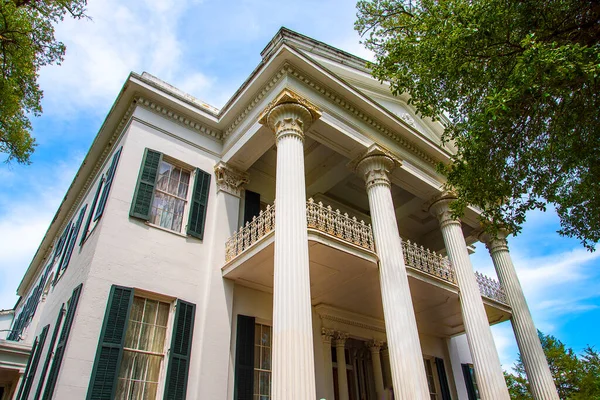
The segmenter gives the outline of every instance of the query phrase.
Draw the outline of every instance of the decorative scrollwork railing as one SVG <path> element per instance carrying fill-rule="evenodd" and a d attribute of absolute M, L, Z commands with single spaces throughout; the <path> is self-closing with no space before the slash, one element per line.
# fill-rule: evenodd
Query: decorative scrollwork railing
<path fill-rule="evenodd" d="M 275 229 L 275 205 L 268 205 L 265 211 L 260 211 L 259 216 L 254 216 L 252 221 L 247 221 L 245 225 L 232 235 L 226 242 L 226 262 L 228 262 L 256 243 L 256 242 Z"/>
<path fill-rule="evenodd" d="M 505 292 L 498 281 L 488 277 L 484 275 L 479 272 L 476 272 L 477 281 L 479 285 L 480 291 L 482 295 L 494 300 L 498 301 L 502 303 L 508 304 Z"/>
<path fill-rule="evenodd" d="M 418 245 L 408 240 L 402 240 L 403 253 L 405 262 L 406 265 L 425 272 L 455 284 L 456 281 L 453 270 L 448 259 L 436 253 L 436 252 Z"/>
<path fill-rule="evenodd" d="M 356 217 L 350 217 L 347 213 L 343 213 L 339 210 L 333 210 L 331 206 L 324 206 L 322 202 L 316 203 L 312 198 L 307 201 L 307 227 L 322 232 L 347 242 L 374 252 L 374 241 L 371 226 L 363 221 L 358 221 Z M 230 237 L 226 243 L 226 262 L 229 262 L 273 230 L 275 226 L 275 205 L 270 205 L 263 211 Z"/>
<path fill-rule="evenodd" d="M 334 211 L 331 206 L 324 206 L 322 202 L 315 203 L 311 197 L 307 203 L 307 223 L 308 227 L 323 232 L 347 242 L 369 250 L 374 251 L 374 241 L 371 226 L 363 221 L 358 221 L 356 217 L 350 217 L 347 213 L 343 213 L 338 209 Z"/>
<path fill-rule="evenodd" d="M 319 231 L 344 241 L 371 251 L 375 250 L 373 235 L 371 225 L 359 220 L 329 206 L 325 206 L 322 202 L 315 202 L 312 198 L 307 201 L 307 228 Z M 275 229 L 275 205 L 269 205 L 265 210 L 248 222 L 230 237 L 226 243 L 226 262 L 231 261 Z M 444 280 L 453 284 L 457 284 L 453 268 L 448 258 L 408 240 L 402 240 L 403 255 L 406 265 Z M 482 295 L 492 299 L 507 304 L 506 296 L 499 282 L 476 271 L 476 276 Z"/>

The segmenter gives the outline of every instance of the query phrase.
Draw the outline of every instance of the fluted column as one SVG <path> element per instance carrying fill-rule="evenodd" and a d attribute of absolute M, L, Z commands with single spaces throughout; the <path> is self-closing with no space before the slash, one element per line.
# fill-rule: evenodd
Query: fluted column
<path fill-rule="evenodd" d="M 337 332 L 335 341 L 337 364 L 337 372 L 338 380 L 337 378 L 338 390 L 338 400 L 349 400 L 349 393 L 347 375 L 346 361 L 345 352 L 345 343 L 348 337 L 348 334 L 340 332 Z"/>
<path fill-rule="evenodd" d="M 474 271 L 472 266 L 459 220 L 453 218 L 449 206 L 454 199 L 451 194 L 445 194 L 433 200 L 429 210 L 438 218 L 443 238 L 450 262 L 453 267 L 459 288 L 459 297 L 465 329 L 473 361 L 478 387 L 482 400 L 506 400 L 510 399 L 500 362 Z"/>
<path fill-rule="evenodd" d="M 382 366 L 380 355 L 381 348 L 383 343 L 381 341 L 373 340 L 368 343 L 368 347 L 370 351 L 371 355 L 375 385 L 378 400 L 384 396 L 384 384 Z"/>
<path fill-rule="evenodd" d="M 379 261 L 380 282 L 384 315 L 390 357 L 395 399 L 417 400 L 430 398 L 422 357 L 419 337 L 402 249 L 391 192 L 390 171 L 401 162 L 377 145 L 373 145 L 360 157 L 354 162 L 356 171 L 365 179 L 371 215 L 375 245 Z"/>
<path fill-rule="evenodd" d="M 499 281 L 505 292 L 508 302 L 512 309 L 512 316 L 511 321 L 523 364 L 528 378 L 531 393 L 536 400 L 558 400 L 559 398 L 556 388 L 529 309 L 520 283 L 514 266 L 511 259 L 506 239 L 506 232 L 500 231 L 497 236 L 493 238 L 485 232 L 478 238 L 485 243 L 489 251 L 497 273 Z"/>
<path fill-rule="evenodd" d="M 274 268 L 273 311 L 272 386 L 272 399 L 277 400 L 312 400 L 316 397 L 314 363 L 313 335 L 310 290 L 304 162 L 303 145 L 305 132 L 313 121 L 319 116 L 318 111 L 289 91 L 284 91 L 264 111 L 259 121 L 270 127 L 276 136 L 277 152 Z"/>
<path fill-rule="evenodd" d="M 322 328 L 321 332 L 323 346 L 324 364 L 324 370 L 326 389 L 326 400 L 334 400 L 334 382 L 333 377 L 332 354 L 331 347 L 333 338 L 335 334 L 334 330 L 325 328 Z"/>

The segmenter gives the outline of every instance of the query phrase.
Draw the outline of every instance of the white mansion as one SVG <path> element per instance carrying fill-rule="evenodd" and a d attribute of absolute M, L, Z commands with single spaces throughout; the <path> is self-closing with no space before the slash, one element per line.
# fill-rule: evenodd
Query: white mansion
<path fill-rule="evenodd" d="M 387 85 L 372 78 L 364 60 L 282 27 L 263 51 L 261 63 L 220 111 L 147 74 L 130 74 L 83 162 L 18 289 L 19 299 L 7 339 L 0 339 L 0 400 L 152 399 L 233 400 L 376 400 L 390 398 L 407 400 L 510 399 L 489 325 L 511 319 L 535 400 L 559 399 L 504 238 L 483 236 L 476 208 L 469 208 L 461 220 L 453 219 L 448 209 L 453 194 L 441 191 L 444 180 L 435 167 L 440 162 L 448 162 L 454 149 L 440 140 L 445 123 L 417 117 L 406 96 L 392 96 Z M 478 239 L 486 243 L 498 273 L 499 283 L 474 271 L 468 254 Z"/>

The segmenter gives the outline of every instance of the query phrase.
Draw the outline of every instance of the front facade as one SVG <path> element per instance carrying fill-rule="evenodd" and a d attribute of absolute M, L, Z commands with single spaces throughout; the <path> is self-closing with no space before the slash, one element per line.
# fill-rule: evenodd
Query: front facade
<path fill-rule="evenodd" d="M 453 195 L 442 191 L 444 180 L 435 170 L 436 163 L 447 162 L 454 149 L 440 140 L 444 124 L 417 117 L 404 96 L 396 97 L 371 77 L 363 60 L 283 28 L 264 49 L 262 62 L 221 111 L 210 106 L 147 74 L 131 74 L 107 117 L 19 287 L 19 301 L 7 340 L 0 340 L 0 377 L 10 377 L 10 393 L 0 399 L 225 399 L 248 400 L 287 399 L 368 400 L 383 399 L 509 399 L 489 325 L 511 319 L 527 369 L 537 399 L 557 398 L 529 315 L 504 239 L 482 237 L 476 209 L 468 209 L 461 221 L 452 218 L 448 207 Z M 473 243 L 485 239 L 499 273 L 500 283 L 473 271 L 468 255 Z M 2 345 L 21 346 L 29 361 L 10 372 L 3 365 Z"/>

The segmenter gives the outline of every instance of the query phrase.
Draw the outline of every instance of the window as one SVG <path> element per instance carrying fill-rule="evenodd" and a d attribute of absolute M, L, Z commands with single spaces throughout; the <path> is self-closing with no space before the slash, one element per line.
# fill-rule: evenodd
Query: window
<path fill-rule="evenodd" d="M 165 345 L 170 308 L 170 304 L 135 296 L 132 304 L 124 342 L 123 356 L 119 372 L 116 394 L 116 399 L 155 399 L 159 383 L 160 373 L 164 362 L 165 352 Z"/>
<path fill-rule="evenodd" d="M 261 324 L 255 324 L 254 365 L 254 400 L 267 400 L 271 399 L 271 357 L 272 329 L 270 326 Z"/>
<path fill-rule="evenodd" d="M 197 168 L 195 170 L 192 187 L 192 167 L 183 167 L 177 162 L 156 151 L 146 149 L 144 155 L 130 211 L 130 216 L 147 221 L 151 224 L 176 232 L 181 232 L 184 228 L 188 235 L 203 239 L 210 184 L 210 174 Z"/>
<path fill-rule="evenodd" d="M 140 292 L 134 293 L 134 288 L 112 285 L 105 316 L 87 395 L 87 400 L 121 399 L 134 400 L 141 399 L 155 400 L 161 390 L 165 399 L 176 400 L 184 400 L 186 396 L 195 316 L 195 304 L 176 299 L 173 322 L 169 324 L 171 307 L 171 303 L 143 297 Z M 168 332 L 168 325 L 172 326 Z M 172 337 L 169 342 L 167 336 Z"/>
<path fill-rule="evenodd" d="M 184 212 L 188 197 L 188 191 L 191 173 L 162 159 L 160 163 L 151 212 L 150 222 L 154 224 L 173 231 L 180 232 L 184 218 Z"/>
<path fill-rule="evenodd" d="M 434 371 L 433 371 L 431 359 L 429 359 L 425 358 L 424 361 L 426 374 L 430 395 L 430 399 L 433 400 L 437 400 L 437 392 L 436 388 L 435 381 Z"/>

